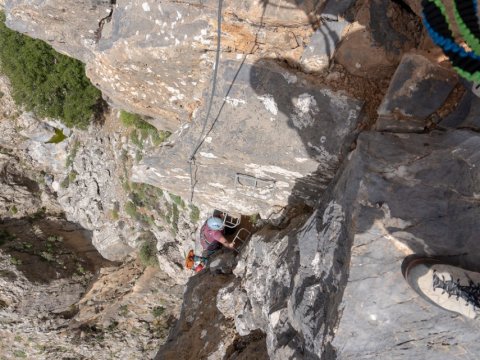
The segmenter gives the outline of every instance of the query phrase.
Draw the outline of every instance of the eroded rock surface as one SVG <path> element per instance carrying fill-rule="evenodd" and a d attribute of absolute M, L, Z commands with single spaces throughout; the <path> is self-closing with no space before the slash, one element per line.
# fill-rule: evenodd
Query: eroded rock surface
<path fill-rule="evenodd" d="M 342 92 L 335 92 L 325 87 L 309 83 L 299 74 L 266 62 L 251 65 L 243 62 L 222 62 L 218 83 L 218 95 L 212 117 L 206 127 L 207 131 L 200 138 L 204 117 L 203 112 L 197 116 L 194 124 L 183 129 L 170 147 L 164 147 L 154 156 L 145 159 L 141 165 L 133 168 L 134 180 L 165 188 L 186 198 L 190 198 L 190 167 L 188 159 L 200 139 L 204 140 L 201 147 L 195 156 L 195 166 L 192 171 L 195 177 L 194 202 L 236 213 L 247 214 L 258 212 L 267 217 L 273 208 L 285 207 L 289 202 L 299 201 L 314 204 L 329 181 L 334 175 L 359 123 L 363 103 Z"/>
<path fill-rule="evenodd" d="M 61 52 L 66 53 L 87 63 L 87 74 L 113 104 L 133 112 L 156 117 L 159 127 L 173 130 L 182 122 L 190 120 L 193 113 L 203 101 L 202 93 L 208 85 L 215 41 L 217 1 L 169 2 L 158 3 L 150 1 L 64 1 L 59 3 L 55 0 L 28 2 L 16 0 L 7 0 L 5 4 L 8 25 L 14 29 L 48 42 Z M 274 3 L 249 1 L 239 4 L 234 1 L 225 1 L 223 8 L 223 34 L 222 51 L 240 54 L 257 53 L 260 58 L 267 54 L 298 61 L 303 50 L 303 43 L 312 32 L 312 24 L 318 22 L 318 11 L 324 5 L 324 1 L 310 1 L 297 5 L 285 0 Z"/>
<path fill-rule="evenodd" d="M 479 328 L 479 323 L 441 310 L 426 303 L 402 280 L 401 263 L 409 255 L 448 256 L 462 266 L 477 270 L 480 251 L 476 237 L 478 230 L 478 195 L 479 135 L 468 131 L 453 131 L 445 133 L 438 132 L 422 135 L 396 135 L 371 132 L 360 134 L 357 148 L 350 156 L 337 180 L 327 191 L 315 213 L 305 222 L 305 216 L 296 218 L 284 230 L 262 229 L 250 242 L 234 272 L 241 282 L 240 286 L 223 289 L 232 296 L 222 295 L 218 307 L 233 316 L 238 334 L 245 335 L 258 328 L 267 333 L 267 347 L 270 358 L 341 359 L 383 357 L 402 359 L 406 356 L 439 359 L 449 356 L 460 357 L 465 353 L 474 356 L 480 352 L 475 335 Z"/>
<path fill-rule="evenodd" d="M 480 350 L 475 337 L 480 325 L 428 305 L 411 290 L 401 277 L 401 263 L 408 254 L 448 256 L 461 265 L 478 271 L 478 193 L 479 138 L 477 132 L 454 130 L 421 134 L 386 134 L 366 131 L 355 141 L 358 131 L 374 127 L 377 114 L 389 118 L 388 131 L 400 130 L 395 113 L 419 120 L 413 131 L 425 131 L 424 120 L 452 99 L 449 93 L 456 79 L 426 57 L 406 55 L 385 98 L 383 92 L 404 54 L 420 46 L 419 2 L 407 1 L 413 12 L 404 4 L 378 0 L 363 2 L 348 13 L 351 1 L 261 2 L 224 2 L 220 71 L 214 107 L 193 167 L 195 199 L 205 209 L 213 207 L 246 214 L 277 215 L 276 219 L 254 235 L 238 260 L 233 276 L 203 273 L 188 280 L 182 316 L 157 358 L 190 359 L 193 353 L 209 359 L 273 358 L 336 359 L 478 357 Z M 217 29 L 216 1 L 176 2 L 123 1 L 73 2 L 5 0 L 8 26 L 50 42 L 53 46 L 86 62 L 89 76 L 113 105 L 149 116 L 157 127 L 175 130 L 175 134 L 158 148 L 138 149 L 117 129 L 117 122 L 81 135 L 74 134 L 60 147 L 44 143 L 59 124 L 52 120 L 39 125 L 29 115 L 11 111 L 8 95 L 3 100 L 5 117 L 21 126 L 21 132 L 2 121 L 2 146 L 22 148 L 23 159 L 45 170 L 43 193 L 25 202 L 34 209 L 59 199 L 67 216 L 93 231 L 93 242 L 105 257 L 121 260 L 147 237 L 155 240 L 162 270 L 177 282 L 187 281 L 187 273 L 182 270 L 184 253 L 191 247 L 197 218 L 180 197 L 164 192 L 160 201 L 144 206 L 156 194 L 135 188 L 129 180 L 155 185 L 190 198 L 190 156 L 200 137 L 207 105 Z M 164 302 L 174 307 L 177 288 L 162 276 L 154 279 L 129 263 L 122 269 L 106 269 L 80 302 L 82 288 L 68 282 L 57 282 L 50 293 L 54 295 L 68 288 L 68 292 L 47 306 L 34 296 L 20 307 L 25 315 L 30 308 L 71 317 L 66 309 L 73 303 L 80 305 L 78 335 L 97 341 L 101 334 L 114 343 L 120 357 L 154 354 L 153 331 L 165 332 L 166 325 L 151 316 L 157 297 L 147 297 L 150 282 L 169 294 Z M 477 100 L 467 96 L 463 107 L 443 126 L 478 128 Z M 10 282 L 23 281 L 11 294 L 33 294 L 22 287 L 30 286 L 4 259 L 1 275 Z M 330 21 L 349 21 L 332 33 L 326 44 L 320 41 L 326 24 L 320 15 L 326 5 Z M 2 185 L 9 197 L 0 211 L 14 218 L 14 190 Z M 10 311 L 11 325 L 3 338 L 12 340 L 17 319 Z M 288 212 L 307 203 L 315 209 L 294 215 Z M 2 155 L 6 178 L 16 171 Z M 15 302 L 8 297 L 0 306 L 12 310 Z M 131 327 L 140 333 L 138 337 L 123 337 Z M 141 212 L 126 211 L 129 202 L 141 208 Z M 19 186 L 19 198 L 28 194 L 28 186 Z M 362 119 L 364 100 L 370 119 Z M 78 354 L 97 354 L 98 346 Z M 81 142 L 72 158 L 75 138 Z M 59 326 L 55 317 L 46 326 Z M 126 169 L 135 162 L 133 175 Z M 27 210 L 17 209 L 20 218 Z M 131 347 L 141 342 L 143 349 Z M 221 262 L 212 268 L 223 269 Z"/>

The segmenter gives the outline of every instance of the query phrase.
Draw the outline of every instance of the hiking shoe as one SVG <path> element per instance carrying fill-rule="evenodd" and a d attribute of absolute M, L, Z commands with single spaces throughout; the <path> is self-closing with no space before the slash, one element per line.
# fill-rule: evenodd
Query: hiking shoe
<path fill-rule="evenodd" d="M 480 314 L 480 273 L 470 271 L 457 267 L 443 263 L 435 259 L 421 258 L 412 261 L 405 267 L 403 274 L 408 284 L 423 298 L 429 302 L 443 309 L 460 314 L 469 318 L 477 318 Z"/>

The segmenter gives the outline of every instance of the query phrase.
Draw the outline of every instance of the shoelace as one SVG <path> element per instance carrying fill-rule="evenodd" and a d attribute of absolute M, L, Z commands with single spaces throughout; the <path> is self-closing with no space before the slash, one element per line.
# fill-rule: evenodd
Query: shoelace
<path fill-rule="evenodd" d="M 480 284 L 476 284 L 469 278 L 469 285 L 461 285 L 459 279 L 455 280 L 446 280 L 442 274 L 442 279 L 437 275 L 436 270 L 434 270 L 433 277 L 433 290 L 438 288 L 443 290 L 442 294 L 447 293 L 449 297 L 455 296 L 457 301 L 460 298 L 464 299 L 467 303 L 473 305 L 475 309 L 480 309 Z"/>

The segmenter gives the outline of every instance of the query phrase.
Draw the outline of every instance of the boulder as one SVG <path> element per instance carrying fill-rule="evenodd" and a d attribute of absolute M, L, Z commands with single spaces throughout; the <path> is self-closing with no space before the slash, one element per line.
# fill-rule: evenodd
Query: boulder
<path fill-rule="evenodd" d="M 363 103 L 341 92 L 337 92 L 305 81 L 301 74 L 290 71 L 271 62 L 262 62 L 251 64 L 235 61 L 223 61 L 220 67 L 215 104 L 203 134 L 202 130 L 206 110 L 199 112 L 191 126 L 186 125 L 173 137 L 171 142 L 133 168 L 133 180 L 151 184 L 189 199 L 191 194 L 189 157 L 201 139 L 200 147 L 195 154 L 195 166 L 191 168 L 194 182 L 194 201 L 205 206 L 242 214 L 260 213 L 264 217 L 268 216 L 274 207 L 283 207 L 290 201 L 304 202 L 314 204 L 325 187 L 333 177 L 347 148 L 353 139 L 354 131 L 359 121 Z"/>
<path fill-rule="evenodd" d="M 378 80 L 391 75 L 399 62 L 403 53 L 416 46 L 418 39 L 414 38 L 420 26 L 420 21 L 416 16 L 404 10 L 398 4 L 385 0 L 372 0 L 364 3 L 358 12 L 352 25 L 349 29 L 345 38 L 340 45 L 335 55 L 335 60 L 346 68 L 351 74 L 371 79 Z"/>
<path fill-rule="evenodd" d="M 469 118 L 469 113 L 473 110 L 472 106 L 475 101 L 475 95 L 470 91 L 466 90 L 462 96 L 459 100 L 454 109 L 447 115 L 441 119 L 440 118 L 439 124 L 441 127 L 445 127 L 454 129 L 458 127 L 461 127 L 463 122 Z"/>
<path fill-rule="evenodd" d="M 338 43 L 341 41 L 345 29 L 349 24 L 345 19 L 339 19 L 338 20 L 332 21 L 325 20 L 312 36 L 308 45 L 302 55 L 301 62 L 302 68 L 307 72 L 319 72 L 328 68 L 330 61 L 333 57 Z"/>
<path fill-rule="evenodd" d="M 421 55 L 411 53 L 403 56 L 402 60 L 393 76 L 386 94 L 378 110 L 379 117 L 376 126 L 377 130 L 386 131 L 422 131 L 426 125 L 425 120 L 432 114 L 441 107 L 456 84 L 458 78 L 456 74 L 452 71 L 433 63 Z"/>
<path fill-rule="evenodd" d="M 347 359 L 388 358 L 394 359 L 415 358 L 442 359 L 448 356 L 476 355 L 480 350 L 476 335 L 480 325 L 429 305 L 403 281 L 401 270 L 402 261 L 409 255 L 447 256 L 461 266 L 479 271 L 480 246 L 477 240 L 479 208 L 475 205 L 479 188 L 478 175 L 480 135 L 469 131 L 453 131 L 425 134 L 400 134 L 362 133 L 359 137 L 357 147 L 311 217 L 298 216 L 283 230 L 265 228 L 252 238 L 234 272 L 241 282 L 232 298 L 240 300 L 234 306 L 242 309 L 235 316 L 236 329 L 242 336 L 258 328 L 266 333 L 269 358 Z"/>

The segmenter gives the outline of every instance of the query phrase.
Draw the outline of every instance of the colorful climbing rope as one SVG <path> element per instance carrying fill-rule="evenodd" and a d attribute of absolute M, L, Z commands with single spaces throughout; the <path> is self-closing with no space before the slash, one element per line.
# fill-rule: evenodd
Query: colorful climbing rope
<path fill-rule="evenodd" d="M 479 20 L 477 16 L 477 0 L 453 0 L 453 9 L 454 19 L 449 18 L 445 4 L 440 0 L 422 0 L 423 11 L 422 14 L 423 21 L 428 32 L 435 44 L 441 47 L 444 53 L 450 60 L 455 70 L 463 77 L 480 84 L 480 29 Z M 452 22 L 454 21 L 465 43 L 470 49 L 466 50 L 463 46 L 456 42 L 452 30 Z"/>

